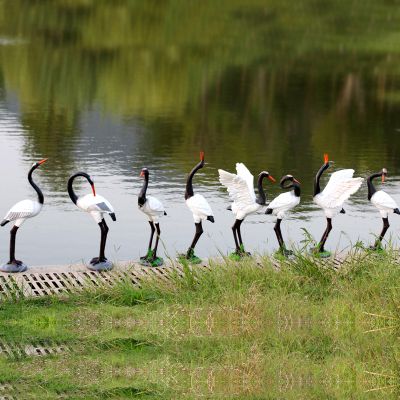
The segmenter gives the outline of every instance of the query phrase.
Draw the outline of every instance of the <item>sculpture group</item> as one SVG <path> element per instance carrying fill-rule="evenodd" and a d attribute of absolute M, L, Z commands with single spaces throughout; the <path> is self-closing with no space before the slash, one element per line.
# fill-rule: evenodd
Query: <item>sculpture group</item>
<path fill-rule="evenodd" d="M 263 185 L 266 178 L 274 184 L 275 180 L 266 170 L 259 173 L 257 181 L 257 196 L 254 189 L 254 177 L 243 163 L 236 163 L 236 174 L 219 169 L 219 180 L 229 193 L 232 203 L 228 208 L 233 214 L 235 218 L 232 228 L 235 245 L 235 251 L 230 256 L 236 260 L 250 255 L 245 249 L 241 235 L 241 224 L 246 217 L 259 211 L 265 206 L 265 214 L 271 214 L 277 217 L 274 229 L 279 245 L 279 252 L 285 257 L 293 253 L 286 248 L 280 226 L 287 213 L 300 203 L 301 183 L 291 175 L 284 175 L 280 180 L 280 187 L 286 191 L 268 203 Z M 339 170 L 332 174 L 325 188 L 321 190 L 320 183 L 321 175 L 333 164 L 325 153 L 323 164 L 315 176 L 313 200 L 325 213 L 327 226 L 317 246 L 313 249 L 313 253 L 321 257 L 329 257 L 330 253 L 325 250 L 325 244 L 332 228 L 332 218 L 339 213 L 345 213 L 343 206 L 346 200 L 361 187 L 364 178 L 358 177 L 354 178 L 354 169 Z M 109 229 L 104 217 L 108 214 L 112 220 L 117 221 L 113 207 L 108 200 L 96 193 L 94 182 L 86 172 L 78 172 L 69 178 L 67 186 L 68 193 L 73 203 L 80 209 L 90 214 L 100 228 L 101 235 L 99 256 L 92 259 L 88 268 L 94 270 L 110 270 L 113 264 L 105 257 L 106 240 Z M 6 215 L 0 225 L 4 226 L 12 221 L 13 226 L 10 232 L 10 260 L 0 268 L 4 272 L 24 272 L 27 267 L 23 262 L 16 259 L 15 254 L 16 235 L 19 228 L 27 219 L 37 216 L 40 212 L 44 203 L 44 195 L 32 178 L 33 172 L 48 160 L 44 159 L 33 164 L 28 174 L 28 181 L 37 193 L 37 200 L 24 200 L 15 204 Z M 195 255 L 195 247 L 203 232 L 202 221 L 215 222 L 213 211 L 204 196 L 194 193 L 193 179 L 197 171 L 204 167 L 204 153 L 200 152 L 200 160 L 190 172 L 186 181 L 185 198 L 186 204 L 192 213 L 195 225 L 195 235 L 187 251 L 178 255 L 178 260 L 195 264 L 202 261 Z M 143 185 L 138 196 L 138 207 L 147 216 L 151 230 L 147 253 L 140 260 L 141 264 L 155 267 L 163 264 L 163 259 L 156 254 L 161 233 L 159 219 L 167 214 L 161 201 L 147 194 L 150 171 L 144 167 L 139 175 L 143 178 Z M 384 183 L 388 171 L 384 169 L 367 177 L 368 198 L 378 209 L 383 221 L 383 228 L 371 249 L 376 250 L 381 248 L 381 243 L 389 226 L 388 216 L 392 213 L 400 214 L 397 204 L 384 190 L 377 191 L 372 180 L 380 177 Z M 93 192 L 80 197 L 74 192 L 73 181 L 79 177 L 86 179 Z M 156 235 L 154 247 L 153 242 L 155 233 Z"/>

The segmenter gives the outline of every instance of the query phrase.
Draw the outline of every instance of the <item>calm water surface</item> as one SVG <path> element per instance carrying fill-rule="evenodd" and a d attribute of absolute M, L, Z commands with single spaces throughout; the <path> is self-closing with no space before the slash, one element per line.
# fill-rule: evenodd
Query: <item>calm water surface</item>
<path fill-rule="evenodd" d="M 304 238 L 303 227 L 318 240 L 325 227 L 324 215 L 312 203 L 312 181 L 326 151 L 335 162 L 335 169 L 352 167 L 363 178 L 385 166 L 389 170 L 389 181 L 384 187 L 400 204 L 400 60 L 398 26 L 399 8 L 370 1 L 352 7 L 352 13 L 343 12 L 344 2 L 331 2 L 329 16 L 314 2 L 300 2 L 296 7 L 288 7 L 289 2 L 258 1 L 190 2 L 113 2 L 49 1 L 33 2 L 15 0 L 1 2 L 0 37 L 0 210 L 4 215 L 12 204 L 33 194 L 25 175 L 34 161 L 48 156 L 49 160 L 35 175 L 45 195 L 45 207 L 39 216 L 27 222 L 18 233 L 17 256 L 30 265 L 63 264 L 88 260 L 98 253 L 99 229 L 89 216 L 79 211 L 71 202 L 66 191 L 67 177 L 81 169 L 95 178 L 97 190 L 115 206 L 118 221 L 109 223 L 108 257 L 115 260 L 136 259 L 145 253 L 149 232 L 145 217 L 137 208 L 137 195 L 141 186 L 140 171 L 145 165 L 151 172 L 149 194 L 160 197 L 169 215 L 161 220 L 164 254 L 172 256 L 188 247 L 194 232 L 193 219 L 184 202 L 185 176 L 197 161 L 199 150 L 205 150 L 207 166 L 195 178 L 195 190 L 207 197 L 214 211 L 216 224 L 204 223 L 205 233 L 198 244 L 197 253 L 203 257 L 233 250 L 232 216 L 226 209 L 230 199 L 218 183 L 218 167 L 233 171 L 236 161 L 244 162 L 254 174 L 266 169 L 278 179 L 289 172 L 302 182 L 302 203 L 282 226 L 286 241 L 297 246 Z M 371 242 L 382 227 L 379 215 L 368 202 L 365 184 L 345 207 L 347 214 L 336 217 L 327 248 L 342 249 L 357 241 Z M 277 246 L 273 230 L 274 218 L 262 214 L 248 217 L 242 229 L 246 247 L 253 252 L 272 252 Z M 7 261 L 9 232 L 8 226 L 0 230 L 0 260 Z M 397 241 L 400 219 L 393 216 L 389 233 Z M 280 193 L 279 187 L 267 183 L 268 200 Z M 82 183 L 79 193 L 87 193 L 90 189 Z"/>

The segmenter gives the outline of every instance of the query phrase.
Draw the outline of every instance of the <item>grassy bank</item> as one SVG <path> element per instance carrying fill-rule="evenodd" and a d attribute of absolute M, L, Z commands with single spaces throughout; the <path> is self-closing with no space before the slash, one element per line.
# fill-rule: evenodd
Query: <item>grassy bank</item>
<path fill-rule="evenodd" d="M 382 254 L 361 254 L 338 271 L 319 266 L 314 261 L 299 257 L 277 272 L 268 258 L 261 260 L 261 269 L 251 260 L 214 266 L 211 272 L 186 271 L 185 277 L 168 283 L 148 282 L 139 291 L 126 282 L 112 289 L 101 289 L 60 298 L 47 298 L 4 303 L 0 304 L 0 332 L 1 346 L 8 345 L 12 352 L 0 356 L 0 381 L 8 387 L 0 389 L 0 396 L 8 393 L 19 399 L 64 397 L 69 399 L 126 398 L 172 399 L 179 398 L 298 399 L 393 399 L 399 396 L 399 315 L 400 298 L 399 289 L 400 267 L 393 252 Z M 62 347 L 59 354 L 39 357 L 31 354 L 32 347 Z"/>

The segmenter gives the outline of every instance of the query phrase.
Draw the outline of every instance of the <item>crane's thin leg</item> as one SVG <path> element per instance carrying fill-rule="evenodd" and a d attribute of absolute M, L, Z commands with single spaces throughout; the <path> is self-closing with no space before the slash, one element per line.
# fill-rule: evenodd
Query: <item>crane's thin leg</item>
<path fill-rule="evenodd" d="M 196 230 L 193 241 L 189 248 L 187 252 L 187 258 L 191 258 L 192 257 L 194 253 L 194 249 L 197 243 L 203 232 L 202 225 L 202 224 L 200 221 L 199 223 L 195 223 Z"/>
<path fill-rule="evenodd" d="M 280 225 L 282 220 L 281 219 L 277 219 L 276 223 L 274 227 L 274 229 L 279 245 L 281 249 L 284 247 L 284 242 L 281 234 Z"/>
<path fill-rule="evenodd" d="M 282 221 L 283 220 L 278 218 L 274 227 L 274 229 L 280 248 L 280 252 L 285 256 L 291 255 L 294 253 L 290 250 L 287 250 L 286 247 L 282 234 L 280 226 Z"/>
<path fill-rule="evenodd" d="M 243 221 L 244 220 L 238 220 L 237 227 L 237 232 L 239 243 L 242 247 L 243 246 L 243 242 L 242 240 L 240 228 Z"/>
<path fill-rule="evenodd" d="M 237 232 L 239 243 L 239 253 L 243 255 L 248 255 L 248 256 L 252 255 L 250 253 L 245 251 L 244 246 L 241 235 L 241 225 L 243 222 L 243 220 L 237 220 Z"/>
<path fill-rule="evenodd" d="M 99 253 L 99 257 L 95 257 L 89 262 L 93 265 L 98 264 L 98 263 L 107 261 L 106 257 L 105 256 L 105 249 L 107 236 L 109 229 L 104 219 L 102 219 L 102 221 L 98 224 L 100 228 L 101 232 L 100 249 Z"/>
<path fill-rule="evenodd" d="M 159 223 L 156 223 L 155 225 L 157 232 L 156 240 L 155 245 L 153 252 L 153 259 L 157 258 L 156 257 L 158 245 L 161 232 L 160 228 Z"/>
<path fill-rule="evenodd" d="M 374 245 L 373 249 L 378 249 L 381 247 L 381 243 L 390 225 L 389 222 L 388 218 L 386 217 L 387 218 L 382 218 L 383 222 L 383 228 L 378 239 L 376 241 Z"/>
<path fill-rule="evenodd" d="M 99 258 L 99 262 L 103 262 L 108 260 L 107 259 L 105 256 L 105 250 L 107 238 L 108 233 L 109 229 L 104 219 L 102 221 L 103 225 L 102 234 L 103 239 L 101 245 Z"/>
<path fill-rule="evenodd" d="M 17 232 L 19 228 L 19 227 L 14 225 L 10 232 L 10 259 L 9 264 L 14 264 L 21 265 L 23 264 L 22 261 L 16 260 L 15 258 L 15 254 L 16 236 Z"/>
<path fill-rule="evenodd" d="M 151 221 L 149 221 L 150 229 L 151 227 L 151 233 L 148 248 L 147 254 L 144 256 L 140 257 L 141 260 L 147 260 L 148 257 L 151 250 L 153 239 L 154 234 L 155 230 L 154 223 Z"/>
<path fill-rule="evenodd" d="M 332 230 L 332 222 L 331 218 L 327 218 L 327 226 L 325 231 L 317 248 L 319 252 L 324 252 L 324 246 L 331 230 Z"/>
<path fill-rule="evenodd" d="M 236 251 L 239 252 L 240 250 L 240 248 L 237 236 L 237 232 L 238 222 L 240 222 L 236 219 L 232 227 L 233 234 L 236 247 Z"/>

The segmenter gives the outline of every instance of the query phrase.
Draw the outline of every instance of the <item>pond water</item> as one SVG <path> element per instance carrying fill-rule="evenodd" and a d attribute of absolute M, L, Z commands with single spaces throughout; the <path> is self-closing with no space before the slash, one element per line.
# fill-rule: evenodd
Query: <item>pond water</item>
<path fill-rule="evenodd" d="M 207 198 L 215 213 L 215 224 L 206 222 L 196 252 L 203 257 L 229 252 L 234 248 L 231 227 L 234 217 L 226 209 L 229 203 L 228 195 L 218 182 L 218 168 L 234 171 L 235 162 L 244 162 L 255 175 L 266 169 L 277 179 L 289 172 L 302 182 L 301 204 L 282 225 L 283 235 L 292 246 L 301 246 L 305 229 L 318 240 L 325 228 L 324 214 L 311 203 L 313 178 L 327 152 L 336 163 L 333 169 L 352 168 L 363 178 L 385 166 L 390 173 L 385 188 L 400 204 L 400 66 L 400 35 L 398 28 L 400 9 L 390 2 L 379 3 L 371 0 L 352 4 L 350 12 L 346 2 L 334 1 L 323 7 L 312 1 L 204 1 L 200 3 L 180 1 L 159 2 L 155 1 L 39 1 L 0 1 L 0 212 L 5 213 L 14 202 L 34 195 L 25 177 L 33 161 L 48 157 L 49 161 L 38 170 L 35 176 L 45 195 L 45 207 L 40 215 L 25 224 L 18 233 L 17 256 L 29 265 L 65 264 L 89 260 L 98 253 L 99 230 L 94 221 L 70 202 L 65 184 L 71 174 L 83 170 L 94 176 L 97 191 L 108 199 L 116 209 L 117 223 L 109 222 L 108 258 L 115 260 L 135 260 L 146 252 L 149 230 L 145 217 L 137 208 L 137 196 L 142 183 L 139 174 L 142 167 L 147 166 L 151 173 L 148 193 L 163 201 L 168 214 L 161 222 L 164 255 L 174 257 L 177 251 L 186 250 L 194 233 L 193 219 L 184 202 L 185 177 L 198 160 L 199 150 L 205 150 L 207 165 L 195 178 L 195 190 Z M 381 229 L 381 218 L 367 200 L 366 184 L 345 206 L 347 214 L 338 216 L 327 244 L 328 249 L 344 249 L 360 240 L 369 244 Z M 272 252 L 277 248 L 273 217 L 260 214 L 249 217 L 241 227 L 246 247 L 251 252 Z M 9 232 L 9 226 L 0 229 L 0 260 L 7 261 Z M 397 242 L 400 219 L 393 215 L 388 237 Z M 278 186 L 267 183 L 267 196 L 269 200 L 281 192 Z M 80 193 L 90 192 L 82 183 Z"/>

